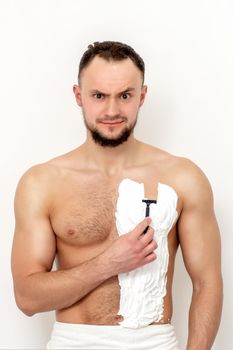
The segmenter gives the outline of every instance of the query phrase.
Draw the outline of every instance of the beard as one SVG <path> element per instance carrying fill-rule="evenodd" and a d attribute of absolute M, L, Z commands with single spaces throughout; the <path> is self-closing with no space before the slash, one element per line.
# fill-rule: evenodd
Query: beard
<path fill-rule="evenodd" d="M 97 144 L 103 147 L 116 147 L 122 144 L 127 141 L 130 135 L 132 134 L 135 127 L 137 123 L 137 117 L 139 116 L 136 116 L 135 122 L 130 125 L 125 127 L 121 132 L 121 133 L 117 135 L 114 137 L 109 137 L 105 135 L 94 126 L 89 124 L 88 123 L 85 117 L 85 113 L 83 112 L 84 121 L 86 128 L 90 131 L 92 138 L 96 144 Z M 119 117 L 123 121 L 127 121 L 127 117 L 121 117 L 117 116 L 113 118 L 103 119 L 97 119 L 97 123 L 99 121 L 104 121 L 109 120 L 113 121 L 119 119 Z"/>

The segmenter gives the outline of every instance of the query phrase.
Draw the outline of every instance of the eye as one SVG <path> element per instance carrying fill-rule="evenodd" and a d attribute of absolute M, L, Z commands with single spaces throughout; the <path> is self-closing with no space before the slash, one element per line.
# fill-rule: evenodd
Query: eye
<path fill-rule="evenodd" d="M 123 93 L 121 96 L 122 99 L 125 100 L 129 99 L 130 98 L 130 94 L 128 93 Z"/>
<path fill-rule="evenodd" d="M 105 96 L 101 93 L 97 93 L 93 94 L 94 98 L 97 99 L 103 99 L 104 97 Z"/>

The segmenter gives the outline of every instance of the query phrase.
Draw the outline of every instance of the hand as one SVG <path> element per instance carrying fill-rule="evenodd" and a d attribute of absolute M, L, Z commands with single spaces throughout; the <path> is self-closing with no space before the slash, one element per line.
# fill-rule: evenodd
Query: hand
<path fill-rule="evenodd" d="M 155 260 L 156 258 L 154 251 L 157 247 L 157 243 L 153 239 L 154 235 L 154 231 L 150 226 L 145 234 L 143 234 L 144 230 L 148 227 L 151 221 L 150 217 L 147 217 L 141 222 L 130 232 L 117 238 L 108 249 L 104 252 L 105 256 L 112 271 L 112 275 L 116 275 L 124 272 L 128 272 L 151 262 Z"/>

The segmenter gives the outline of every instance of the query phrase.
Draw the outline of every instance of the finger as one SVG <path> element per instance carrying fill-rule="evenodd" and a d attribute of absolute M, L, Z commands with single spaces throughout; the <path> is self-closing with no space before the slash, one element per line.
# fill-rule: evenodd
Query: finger
<path fill-rule="evenodd" d="M 147 264 L 153 261 L 157 258 L 156 254 L 153 252 L 151 253 L 144 258 L 144 264 Z"/>
<path fill-rule="evenodd" d="M 154 230 L 153 228 L 149 226 L 149 227 L 146 234 L 142 234 L 140 237 L 140 240 L 145 246 L 149 244 L 147 243 L 150 243 L 154 236 Z"/>
<path fill-rule="evenodd" d="M 153 251 L 157 248 L 157 244 L 155 240 L 152 240 L 143 250 L 143 254 L 145 257 L 153 252 L 155 252 Z"/>
<path fill-rule="evenodd" d="M 147 233 L 149 226 L 147 226 L 145 230 L 144 229 L 143 234 Z"/>
<path fill-rule="evenodd" d="M 132 232 L 132 236 L 136 238 L 139 238 L 140 236 L 148 226 L 149 226 L 151 222 L 151 218 L 149 217 L 145 217 L 135 228 Z"/>

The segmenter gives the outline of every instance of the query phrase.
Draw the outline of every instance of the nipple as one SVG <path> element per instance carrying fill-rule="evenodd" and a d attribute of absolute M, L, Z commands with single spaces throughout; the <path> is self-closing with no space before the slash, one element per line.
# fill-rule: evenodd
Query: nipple
<path fill-rule="evenodd" d="M 67 233 L 68 233 L 69 236 L 73 236 L 75 234 L 75 230 L 71 229 L 69 229 Z"/>

